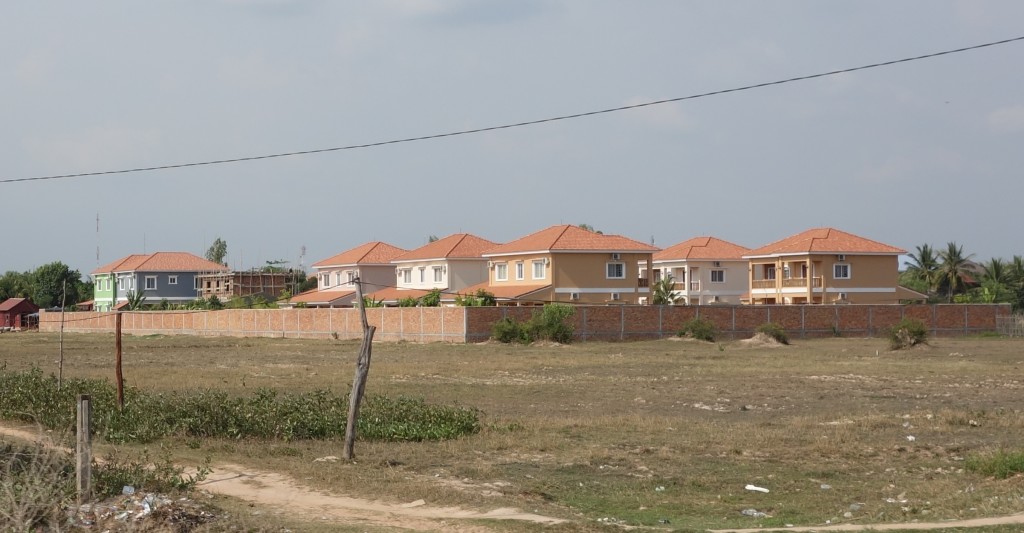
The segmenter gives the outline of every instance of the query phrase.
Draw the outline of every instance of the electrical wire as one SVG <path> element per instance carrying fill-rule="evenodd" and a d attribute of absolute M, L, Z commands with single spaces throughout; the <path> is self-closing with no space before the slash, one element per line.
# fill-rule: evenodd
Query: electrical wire
<path fill-rule="evenodd" d="M 304 150 L 271 154 L 196 162 L 153 166 L 116 170 L 4 179 L 0 179 L 0 184 L 85 177 L 143 172 L 254 161 L 294 156 L 361 149 L 466 135 L 542 124 L 640 108 L 785 84 L 926 59 L 1006 44 L 1024 40 L 1024 36 L 1012 38 L 959 48 L 854 67 L 772 81 L 732 88 L 630 105 L 493 126 L 449 132 L 327 148 Z"/>

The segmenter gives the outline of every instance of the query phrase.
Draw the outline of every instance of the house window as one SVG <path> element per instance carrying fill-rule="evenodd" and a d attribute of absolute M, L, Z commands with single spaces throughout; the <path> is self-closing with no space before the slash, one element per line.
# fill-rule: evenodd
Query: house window
<path fill-rule="evenodd" d="M 201 281 L 199 277 L 194 277 L 194 289 L 197 290 L 201 289 Z"/>
<path fill-rule="evenodd" d="M 850 279 L 851 277 L 850 264 L 833 264 L 833 279 Z"/>
<path fill-rule="evenodd" d="M 497 263 L 495 266 L 495 281 L 508 281 L 508 274 L 507 263 Z"/>
<path fill-rule="evenodd" d="M 433 267 L 433 276 L 434 282 L 442 282 L 443 280 L 443 276 L 442 267 Z"/>
<path fill-rule="evenodd" d="M 353 285 L 355 280 L 356 274 L 354 271 L 346 271 L 346 273 L 347 281 L 348 285 Z"/>
<path fill-rule="evenodd" d="M 169 275 L 168 278 L 168 284 L 171 285 L 177 285 L 178 283 L 178 276 L 176 275 Z"/>
<path fill-rule="evenodd" d="M 328 274 L 323 274 L 321 277 L 321 288 L 326 288 L 330 286 L 329 279 L 330 281 L 330 275 Z"/>
<path fill-rule="evenodd" d="M 425 280 L 425 267 L 419 267 L 419 282 L 424 284 Z"/>
<path fill-rule="evenodd" d="M 157 287 L 157 276 L 145 276 L 145 290 L 155 290 Z"/>
<path fill-rule="evenodd" d="M 337 272 L 335 273 L 336 285 L 340 286 L 342 283 L 342 274 L 341 272 Z"/>
<path fill-rule="evenodd" d="M 725 283 L 725 270 L 710 270 L 711 278 L 711 283 Z"/>
<path fill-rule="evenodd" d="M 545 279 L 546 275 L 545 264 L 545 260 L 534 260 L 532 263 L 532 279 L 538 280 Z"/>
<path fill-rule="evenodd" d="M 404 283 L 411 283 L 411 269 L 403 269 L 402 272 L 402 279 Z"/>
<path fill-rule="evenodd" d="M 118 290 L 122 292 L 125 288 L 124 278 L 118 278 Z"/>
<path fill-rule="evenodd" d="M 515 264 L 516 272 L 516 280 L 523 280 L 525 277 L 525 268 L 524 263 L 520 261 Z"/>
<path fill-rule="evenodd" d="M 609 279 L 625 279 L 625 263 L 621 262 L 611 262 L 606 264 L 606 277 Z"/>
<path fill-rule="evenodd" d="M 776 279 L 776 269 L 774 265 L 766 265 L 764 272 L 765 274 L 764 279 L 768 280 L 772 280 Z"/>

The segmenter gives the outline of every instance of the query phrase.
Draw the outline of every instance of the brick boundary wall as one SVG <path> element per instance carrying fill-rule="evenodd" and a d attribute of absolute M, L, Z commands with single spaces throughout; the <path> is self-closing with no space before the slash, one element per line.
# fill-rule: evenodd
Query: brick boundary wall
<path fill-rule="evenodd" d="M 712 320 L 724 337 L 745 338 L 752 335 L 756 327 L 769 321 L 779 323 L 793 338 L 824 337 L 836 335 L 868 337 L 884 335 L 887 328 L 906 317 L 919 319 L 926 324 L 933 336 L 956 336 L 997 331 L 997 317 L 1011 315 L 1010 304 L 937 304 L 933 305 L 795 305 L 717 306 L 578 306 L 573 320 L 577 337 L 582 340 L 637 340 L 675 336 L 684 323 L 698 316 Z M 210 336 L 311 338 L 358 339 L 362 334 L 358 309 L 337 308 L 333 309 L 237 309 L 213 311 L 147 311 L 123 313 L 122 328 L 125 334 L 141 335 L 156 334 Z M 484 341 L 489 338 L 492 324 L 504 316 L 527 321 L 537 308 L 526 307 L 472 307 L 400 308 L 367 308 L 368 322 L 376 327 L 375 341 L 443 342 L 459 343 Z M 65 314 L 65 332 L 113 332 L 115 320 L 113 312 L 73 312 Z M 60 330 L 61 313 L 40 311 L 40 331 L 55 332 Z"/>

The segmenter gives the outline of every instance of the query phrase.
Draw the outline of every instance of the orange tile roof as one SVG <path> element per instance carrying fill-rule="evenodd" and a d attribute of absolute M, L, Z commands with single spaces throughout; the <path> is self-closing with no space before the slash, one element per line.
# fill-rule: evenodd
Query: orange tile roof
<path fill-rule="evenodd" d="M 713 237 L 704 236 L 690 239 L 669 247 L 653 255 L 653 261 L 684 260 L 740 260 L 750 249 Z"/>
<path fill-rule="evenodd" d="M 427 244 L 394 258 L 393 262 L 442 259 L 465 258 L 482 258 L 482 253 L 487 250 L 496 246 L 496 243 L 468 233 L 457 233 Z"/>
<path fill-rule="evenodd" d="M 744 257 L 755 257 L 781 255 L 810 254 L 830 254 L 834 253 L 849 254 L 905 254 L 905 250 L 835 229 L 826 227 L 811 229 L 750 251 Z"/>
<path fill-rule="evenodd" d="M 130 255 L 96 269 L 91 274 L 100 274 L 118 272 L 172 272 L 229 271 L 225 266 L 187 252 L 156 252 L 148 255 L 136 254 Z"/>
<path fill-rule="evenodd" d="M 313 268 L 320 267 L 372 264 L 386 264 L 399 255 L 406 253 L 406 250 L 394 246 L 380 241 L 373 241 L 361 245 L 313 264 Z"/>
<path fill-rule="evenodd" d="M 415 298 L 419 298 L 429 293 L 429 290 L 415 289 L 402 289 L 395 287 L 388 287 L 370 293 L 366 295 L 372 298 L 376 301 L 393 302 L 409 297 Z M 448 289 L 440 289 L 444 291 Z"/>
<path fill-rule="evenodd" d="M 523 298 L 531 294 L 551 287 L 551 284 L 543 285 L 533 285 L 489 286 L 488 281 L 468 287 L 458 293 L 468 295 L 474 295 L 479 289 L 483 289 L 492 294 L 498 299 L 505 300 Z"/>
<path fill-rule="evenodd" d="M 650 245 L 618 235 L 607 235 L 594 232 L 572 225 L 557 225 L 531 234 L 506 244 L 497 246 L 485 252 L 484 257 L 536 251 L 572 251 L 617 252 L 653 252 L 660 249 Z"/>
<path fill-rule="evenodd" d="M 356 291 L 321 291 L 317 289 L 312 289 L 292 296 L 289 301 L 293 303 L 322 304 L 328 305 L 349 297 L 354 297 Z"/>

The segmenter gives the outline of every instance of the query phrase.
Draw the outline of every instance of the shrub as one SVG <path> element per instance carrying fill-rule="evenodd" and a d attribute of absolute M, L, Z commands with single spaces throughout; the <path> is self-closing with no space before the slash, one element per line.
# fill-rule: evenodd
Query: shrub
<path fill-rule="evenodd" d="M 924 323 L 919 320 L 910 318 L 905 318 L 888 330 L 888 336 L 890 343 L 890 348 L 894 350 L 909 348 L 926 342 L 928 333 L 927 328 Z"/>
<path fill-rule="evenodd" d="M 709 319 L 697 316 L 684 324 L 678 335 L 709 342 L 714 342 L 717 337 L 717 329 L 713 322 Z"/>
<path fill-rule="evenodd" d="M 789 344 L 789 338 L 784 328 L 779 324 L 768 322 L 756 328 L 756 332 L 765 334 L 776 341 L 782 344 Z"/>
<path fill-rule="evenodd" d="M 419 299 L 419 305 L 423 307 L 439 307 L 441 300 L 441 293 L 440 289 L 433 289 Z"/>
<path fill-rule="evenodd" d="M 532 334 L 526 325 L 510 317 L 504 317 L 493 324 L 492 329 L 492 337 L 502 343 L 517 343 L 528 344 L 533 341 Z"/>

